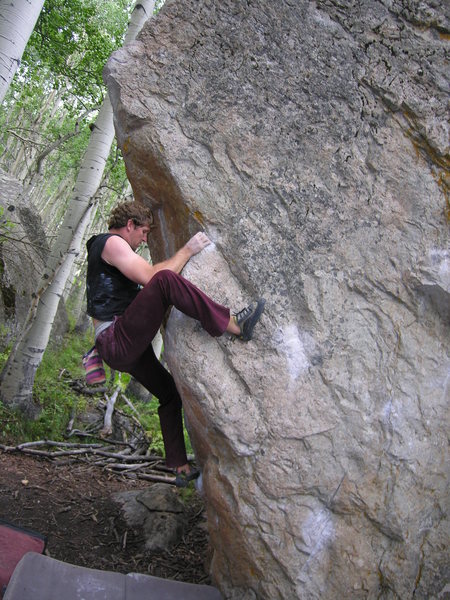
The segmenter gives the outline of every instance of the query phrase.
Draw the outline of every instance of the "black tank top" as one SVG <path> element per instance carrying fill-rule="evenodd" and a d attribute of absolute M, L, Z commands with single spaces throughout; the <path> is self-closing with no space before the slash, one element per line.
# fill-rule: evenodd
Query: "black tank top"
<path fill-rule="evenodd" d="M 112 234 L 106 233 L 91 237 L 86 244 L 88 252 L 88 260 L 86 290 L 87 298 L 87 311 L 88 315 L 102 321 L 110 321 L 116 316 L 121 315 L 136 296 L 141 287 L 126 277 L 116 268 L 105 262 L 101 257 L 106 241 Z"/>

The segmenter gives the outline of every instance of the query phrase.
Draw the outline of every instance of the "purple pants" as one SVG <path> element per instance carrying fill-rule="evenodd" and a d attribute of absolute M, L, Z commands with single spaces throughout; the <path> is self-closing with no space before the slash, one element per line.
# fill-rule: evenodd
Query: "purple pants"
<path fill-rule="evenodd" d="M 185 464 L 187 460 L 183 431 L 182 414 L 182 403 L 174 381 L 170 373 L 161 364 L 154 354 L 151 343 L 159 329 L 168 308 L 172 305 L 188 316 L 200 321 L 204 329 L 212 336 L 219 336 L 224 333 L 231 317 L 229 309 L 215 302 L 190 282 L 179 275 L 169 270 L 163 270 L 156 273 L 147 285 L 143 288 L 121 316 L 115 317 L 113 324 L 101 333 L 96 340 L 96 346 L 102 358 L 111 368 L 129 373 L 157 398 L 160 404 L 158 411 L 168 467 L 176 467 Z"/>

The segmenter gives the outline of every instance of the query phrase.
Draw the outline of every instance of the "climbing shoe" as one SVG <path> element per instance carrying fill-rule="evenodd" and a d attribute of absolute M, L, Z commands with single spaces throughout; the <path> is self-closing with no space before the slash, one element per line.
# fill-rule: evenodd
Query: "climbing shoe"
<path fill-rule="evenodd" d="M 200 474 L 199 470 L 192 467 L 189 473 L 184 472 L 180 472 L 176 474 L 175 484 L 177 487 L 184 488 L 188 486 L 190 482 L 198 478 Z"/>
<path fill-rule="evenodd" d="M 249 305 L 234 316 L 234 318 L 241 331 L 242 332 L 236 336 L 243 341 L 248 341 L 252 339 L 253 330 L 261 315 L 264 310 L 266 300 L 261 298 Z"/>

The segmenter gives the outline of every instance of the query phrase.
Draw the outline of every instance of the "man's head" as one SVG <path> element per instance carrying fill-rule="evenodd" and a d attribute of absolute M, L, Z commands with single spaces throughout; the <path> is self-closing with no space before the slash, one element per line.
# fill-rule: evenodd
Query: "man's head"
<path fill-rule="evenodd" d="M 150 227 L 153 222 L 153 217 L 150 209 L 133 201 L 125 202 L 118 205 L 112 210 L 108 224 L 109 229 L 120 229 L 126 226 L 129 220 L 133 221 L 133 222 L 136 227 L 145 226 Z"/>
<path fill-rule="evenodd" d="M 124 202 L 115 207 L 111 213 L 108 225 L 110 231 L 117 233 L 126 240 L 134 252 L 143 243 L 147 243 L 147 238 L 153 219 L 151 211 L 147 208 L 134 202 Z"/>

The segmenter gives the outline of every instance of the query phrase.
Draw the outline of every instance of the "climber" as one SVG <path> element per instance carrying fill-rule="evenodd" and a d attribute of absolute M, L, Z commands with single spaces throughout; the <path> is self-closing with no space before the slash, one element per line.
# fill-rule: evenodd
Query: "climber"
<path fill-rule="evenodd" d="M 166 456 L 166 465 L 175 470 L 177 485 L 184 487 L 200 473 L 188 464 L 183 433 L 181 400 L 172 377 L 155 356 L 151 343 L 160 328 L 167 309 L 172 305 L 185 314 L 197 320 L 210 335 L 219 336 L 226 332 L 243 341 L 250 341 L 253 330 L 264 309 L 265 299 L 257 300 L 233 316 L 226 307 L 215 302 L 179 274 L 187 262 L 211 243 L 203 231 L 196 234 L 168 260 L 152 265 L 135 252 L 142 243 L 146 243 L 153 217 L 150 210 L 134 202 L 123 202 L 112 211 L 109 222 L 109 232 L 93 236 L 87 241 L 88 257 L 87 280 L 87 311 L 93 320 L 95 331 L 95 345 L 101 357 L 111 368 L 129 373 L 157 398 L 160 404 L 158 411 Z"/>

